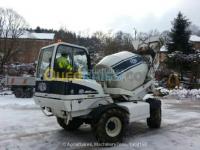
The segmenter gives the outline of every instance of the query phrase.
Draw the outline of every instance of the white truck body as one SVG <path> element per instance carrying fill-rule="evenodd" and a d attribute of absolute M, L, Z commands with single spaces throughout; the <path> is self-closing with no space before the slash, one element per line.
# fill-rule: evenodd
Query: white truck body
<path fill-rule="evenodd" d="M 35 88 L 36 92 L 34 97 L 35 103 L 39 105 L 43 113 L 48 116 L 56 116 L 59 124 L 66 129 L 75 129 L 80 122 L 83 122 L 91 124 L 95 131 L 97 140 L 101 142 L 117 142 L 121 139 L 121 135 L 123 131 L 123 127 L 129 122 L 132 122 L 143 119 L 147 119 L 147 124 L 151 127 L 156 128 L 160 127 L 161 119 L 161 101 L 152 99 L 144 100 L 142 99 L 148 92 L 153 90 L 153 86 L 154 78 L 152 64 L 148 66 L 141 56 L 128 52 L 122 52 L 108 56 L 101 60 L 97 65 L 95 69 L 95 78 L 91 74 L 90 61 L 87 49 L 83 47 L 67 43 L 61 42 L 41 48 L 37 69 L 36 80 L 36 84 Z M 57 70 L 55 63 L 60 50 L 66 50 L 71 58 L 73 63 L 71 68 L 80 66 L 79 70 L 83 70 L 83 75 L 88 75 L 78 78 L 55 77 L 55 70 Z M 76 65 L 76 58 L 88 58 L 77 62 L 78 63 L 82 62 L 82 64 Z M 135 78 L 134 74 L 139 71 L 140 76 Z M 111 79 L 107 80 L 107 74 L 111 75 Z M 133 78 L 128 78 L 129 74 L 133 74 Z M 119 79 L 120 75 L 124 80 L 116 80 Z M 79 51 L 80 56 L 76 56 Z M 83 69 L 85 64 L 87 69 Z M 156 110 L 156 115 L 152 114 Z M 89 70 L 86 74 L 85 70 Z"/>

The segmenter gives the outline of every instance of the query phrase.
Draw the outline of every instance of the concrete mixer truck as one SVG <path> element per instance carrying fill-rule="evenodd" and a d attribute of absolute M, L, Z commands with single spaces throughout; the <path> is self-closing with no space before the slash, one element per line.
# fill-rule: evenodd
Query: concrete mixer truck
<path fill-rule="evenodd" d="M 157 99 L 153 98 L 144 99 L 144 96 L 148 93 L 153 91 L 155 63 L 155 58 L 148 56 L 144 56 L 126 51 L 124 51 L 104 57 L 103 59 L 92 68 L 88 51 L 85 47 L 62 42 L 60 42 L 42 48 L 39 55 L 36 76 L 36 81 L 34 101 L 40 106 L 43 113 L 47 116 L 55 116 L 59 125 L 66 130 L 71 131 L 78 129 L 83 123 L 90 124 L 93 131 L 98 142 L 103 143 L 112 143 L 121 142 L 126 131 L 128 124 L 143 119 L 145 119 L 149 128 L 159 128 L 161 124 L 161 101 Z M 58 69 L 57 60 L 61 57 L 64 52 L 65 54 L 65 58 L 71 66 L 70 69 Z"/>

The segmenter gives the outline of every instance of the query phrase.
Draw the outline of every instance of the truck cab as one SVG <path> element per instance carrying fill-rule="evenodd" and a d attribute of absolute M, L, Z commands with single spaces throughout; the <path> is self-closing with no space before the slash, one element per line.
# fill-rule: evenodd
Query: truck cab
<path fill-rule="evenodd" d="M 35 102 L 40 105 L 42 109 L 47 109 L 56 116 L 58 116 L 62 118 L 69 117 L 69 118 L 80 115 L 80 113 L 84 115 L 91 111 L 91 109 L 102 103 L 106 104 L 113 101 L 108 95 L 104 94 L 103 89 L 99 83 L 92 79 L 91 72 L 90 60 L 88 52 L 86 48 L 72 44 L 59 42 L 55 44 L 42 48 L 38 59 L 38 63 L 36 75 L 35 98 Z M 57 68 L 56 64 L 56 60 L 60 57 L 63 52 L 67 53 L 67 59 L 70 64 L 72 69 L 70 71 L 64 70 L 66 71 L 61 71 Z M 66 115 L 67 112 L 71 112 L 70 115 Z M 91 99 L 88 103 L 87 99 Z"/>
<path fill-rule="evenodd" d="M 44 80 L 45 78 L 48 79 L 52 79 L 54 76 L 57 70 L 56 65 L 56 61 L 61 55 L 64 52 L 68 55 L 66 56 L 69 62 L 72 67 L 71 73 L 75 73 L 80 69 L 79 71 L 85 72 L 84 73 L 89 79 L 89 70 L 91 69 L 90 62 L 90 58 L 87 49 L 83 47 L 70 44 L 62 43 L 60 42 L 59 44 L 55 44 L 45 47 L 41 49 L 38 61 L 37 71 L 36 78 L 39 79 Z"/>

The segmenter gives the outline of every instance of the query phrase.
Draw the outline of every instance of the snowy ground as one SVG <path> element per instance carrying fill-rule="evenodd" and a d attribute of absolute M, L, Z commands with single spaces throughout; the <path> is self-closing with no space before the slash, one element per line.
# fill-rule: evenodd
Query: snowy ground
<path fill-rule="evenodd" d="M 0 98 L 0 150 L 9 149 L 25 150 L 34 149 L 49 150 L 64 149 L 100 149 L 96 147 L 84 146 L 84 144 L 89 144 L 96 142 L 89 126 L 84 125 L 77 131 L 71 133 L 65 131 L 57 125 L 55 117 L 46 118 L 35 104 L 34 105 L 33 99 L 17 99 L 12 95 L 2 95 Z M 123 143 L 114 147 L 103 149 L 121 149 L 126 150 L 126 149 L 165 150 L 171 149 L 176 150 L 199 150 L 200 144 L 200 101 L 178 100 L 167 99 L 163 100 L 163 120 L 162 127 L 157 130 L 151 130 L 147 128 L 146 123 L 142 121 L 137 123 L 133 123 L 129 126 L 127 134 Z"/>

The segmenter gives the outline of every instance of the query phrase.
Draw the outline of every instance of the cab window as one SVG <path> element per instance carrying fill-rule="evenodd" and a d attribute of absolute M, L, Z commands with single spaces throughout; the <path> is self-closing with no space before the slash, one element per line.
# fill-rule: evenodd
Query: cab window
<path fill-rule="evenodd" d="M 88 77 L 88 65 L 87 56 L 85 50 L 78 48 L 73 48 L 73 52 L 74 64 L 74 71 L 81 74 L 83 77 L 84 79 L 84 77 Z"/>

